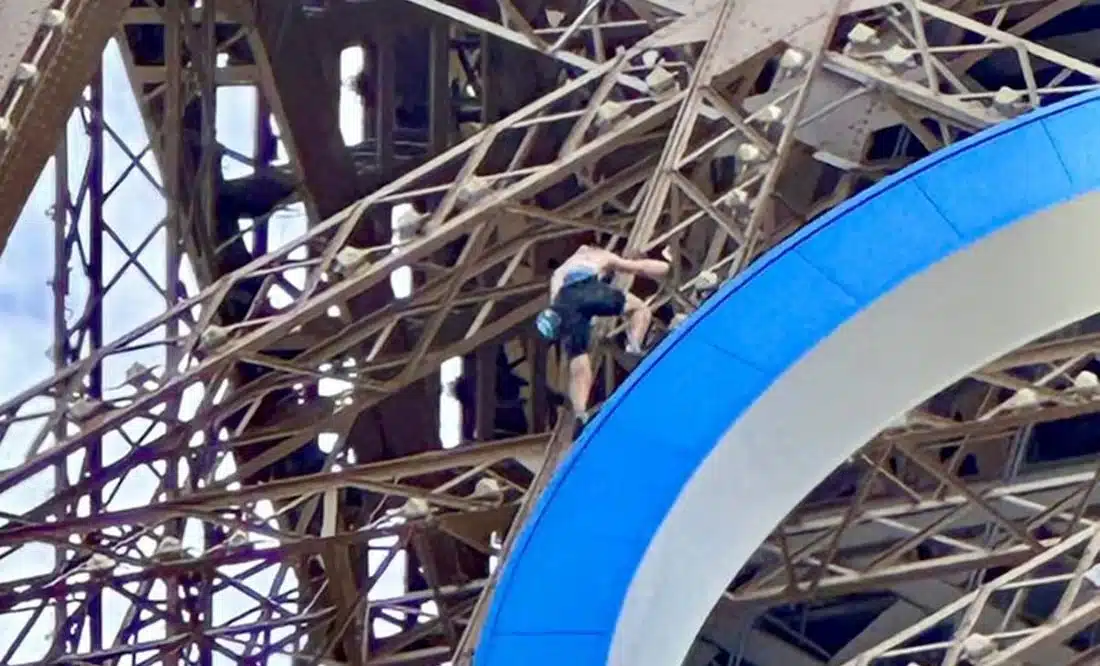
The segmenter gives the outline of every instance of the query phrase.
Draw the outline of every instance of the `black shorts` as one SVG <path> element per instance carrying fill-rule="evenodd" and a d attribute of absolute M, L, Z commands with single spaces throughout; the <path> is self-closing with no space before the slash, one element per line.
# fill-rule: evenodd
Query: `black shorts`
<path fill-rule="evenodd" d="M 605 317 L 622 315 L 625 307 L 626 298 L 623 292 L 611 285 L 594 277 L 571 283 L 561 288 L 554 303 L 554 307 L 562 318 L 560 335 L 563 346 L 570 359 L 587 353 L 590 342 L 591 321 L 593 317 Z"/>

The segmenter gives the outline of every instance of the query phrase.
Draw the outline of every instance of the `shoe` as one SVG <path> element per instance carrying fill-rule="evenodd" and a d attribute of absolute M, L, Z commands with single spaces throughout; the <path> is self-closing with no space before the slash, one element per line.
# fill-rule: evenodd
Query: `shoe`
<path fill-rule="evenodd" d="M 574 414 L 574 436 L 579 437 L 598 410 L 598 407 L 585 412 Z"/>

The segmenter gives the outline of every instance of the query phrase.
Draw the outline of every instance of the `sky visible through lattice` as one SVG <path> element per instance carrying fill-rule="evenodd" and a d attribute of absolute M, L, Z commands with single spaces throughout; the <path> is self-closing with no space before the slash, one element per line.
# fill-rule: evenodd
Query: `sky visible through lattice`
<path fill-rule="evenodd" d="M 53 306 L 50 282 L 53 278 L 54 226 L 50 211 L 54 201 L 55 167 L 52 159 L 42 174 L 0 260 L 0 387 L 0 399 L 6 400 L 52 373 Z M 113 41 L 104 54 L 104 117 L 126 149 L 110 136 L 105 141 L 105 180 L 109 189 L 131 163 L 126 151 L 139 154 L 149 142 L 117 46 Z M 164 302 L 150 282 L 135 269 L 124 270 L 127 256 L 113 240 L 105 242 L 105 276 L 122 273 L 104 302 L 105 341 L 113 340 L 163 311 Z M 157 187 L 137 169 L 127 175 L 105 204 L 104 217 L 121 244 L 138 249 L 167 209 Z M 245 86 L 219 90 L 217 139 L 233 151 L 251 157 L 254 151 L 256 91 Z M 48 573 L 54 568 L 54 547 L 30 544 L 10 553 L 0 552 L 0 583 Z M 115 490 L 106 510 L 113 511 L 146 505 L 157 496 L 159 478 L 150 470 L 129 474 Z M 257 603 L 242 591 L 230 589 L 214 595 L 214 625 L 258 621 Z M 18 514 L 47 500 L 56 488 L 51 471 L 0 497 L 4 512 Z M 40 616 L 11 660 L 16 664 L 38 664 L 51 643 L 54 629 L 51 611 Z M 307 222 L 301 205 L 277 213 L 269 226 L 270 244 L 275 248 L 304 231 Z M 103 593 L 105 645 L 110 646 L 132 604 L 124 597 L 110 590 Z M 126 368 L 136 361 L 148 366 L 164 366 L 163 350 L 148 350 L 143 357 L 134 354 L 104 366 L 106 387 L 124 385 Z M 341 129 L 348 143 L 360 141 L 363 126 L 360 103 L 350 91 L 341 98 Z M 457 445 L 460 435 L 460 408 L 445 390 L 441 399 L 441 441 L 446 448 Z M 89 140 L 81 123 L 74 117 L 69 126 L 71 183 L 79 183 Z M 163 230 L 145 245 L 139 256 L 147 272 L 162 284 L 167 264 Z M 0 615 L 0 658 L 14 643 L 32 614 L 32 607 L 22 612 Z M 373 590 L 373 599 L 403 594 L 404 558 L 400 556 Z M 88 290 L 75 269 L 66 308 L 70 324 L 81 313 Z M 20 443 L 6 438 L 0 453 L 0 470 L 18 465 L 27 453 Z M 271 594 L 278 568 L 272 567 L 241 582 L 262 595 Z M 348 49 L 342 56 L 342 77 L 347 78 L 363 65 L 362 49 Z M 182 543 L 194 553 L 202 550 L 201 527 L 191 520 Z M 227 178 L 248 175 L 251 167 L 227 158 L 222 167 Z M 391 281 L 396 297 L 408 296 L 411 276 L 397 272 Z M 124 441 L 104 441 L 104 455 L 108 462 L 130 449 Z M 442 381 L 449 384 L 461 371 L 461 362 L 453 358 L 442 367 Z M 135 640 L 145 642 L 164 638 L 163 623 L 142 631 Z M 140 162 L 154 178 L 159 178 L 155 159 L 147 153 Z M 232 459 L 226 456 L 217 476 L 223 478 L 233 470 Z M 157 584 L 147 598 L 164 600 L 165 585 Z M 200 395 L 187 395 L 183 411 L 194 410 Z M 376 622 L 375 629 L 381 636 L 397 631 L 386 623 Z M 385 552 L 372 551 L 370 568 L 378 567 Z M 275 514 L 268 502 L 255 507 L 259 515 Z M 292 573 L 275 593 L 287 591 L 295 585 Z M 235 661 L 215 652 L 214 663 L 228 666 Z M 271 657 L 271 666 L 290 665 L 289 657 Z M 273 631 L 270 640 L 275 643 L 288 635 L 290 630 Z M 251 565 L 221 568 L 228 575 L 235 575 Z M 184 269 L 184 279 L 193 290 L 195 281 Z M 79 651 L 91 649 L 85 635 Z M 219 642 L 234 652 L 233 640 Z M 435 611 L 430 602 L 423 609 L 427 614 Z M 323 448 L 331 448 L 331 440 L 319 442 Z M 252 536 L 258 544 L 269 537 Z M 287 160 L 280 144 L 280 160 Z M 144 548 L 156 547 L 153 539 Z"/>

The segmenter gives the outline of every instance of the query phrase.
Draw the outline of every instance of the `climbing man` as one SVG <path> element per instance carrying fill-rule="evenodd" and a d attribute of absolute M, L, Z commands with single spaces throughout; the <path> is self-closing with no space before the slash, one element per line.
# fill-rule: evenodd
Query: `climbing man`
<path fill-rule="evenodd" d="M 578 425 L 583 428 L 589 418 L 588 403 L 593 380 L 593 371 L 589 352 L 591 321 L 593 317 L 627 316 L 628 320 L 626 349 L 628 353 L 640 355 L 651 320 L 651 314 L 641 299 L 610 284 L 608 279 L 616 272 L 644 275 L 658 281 L 668 273 L 669 263 L 651 259 L 627 259 L 601 248 L 583 245 L 553 272 L 550 283 L 551 306 L 537 316 L 536 325 L 540 335 L 549 340 L 560 340 L 569 360 L 570 383 L 569 396 Z"/>

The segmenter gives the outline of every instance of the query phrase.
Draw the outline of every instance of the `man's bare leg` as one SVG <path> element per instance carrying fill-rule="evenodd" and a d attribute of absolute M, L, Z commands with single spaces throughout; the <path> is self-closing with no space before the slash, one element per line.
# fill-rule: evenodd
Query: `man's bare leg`
<path fill-rule="evenodd" d="M 587 415 L 588 403 L 593 382 L 593 374 L 590 357 L 587 353 L 575 357 L 569 361 L 570 382 L 569 387 L 569 395 L 574 413 L 577 417 L 583 420 Z"/>
<path fill-rule="evenodd" d="M 624 311 L 624 316 L 628 318 L 626 352 L 633 354 L 641 354 L 648 330 L 652 320 L 652 316 L 644 301 L 631 293 L 627 293 Z"/>

